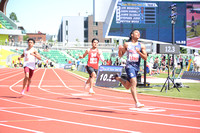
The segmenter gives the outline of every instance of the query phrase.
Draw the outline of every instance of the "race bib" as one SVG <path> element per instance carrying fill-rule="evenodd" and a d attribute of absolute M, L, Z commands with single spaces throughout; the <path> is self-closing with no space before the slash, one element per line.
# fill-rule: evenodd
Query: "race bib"
<path fill-rule="evenodd" d="M 28 61 L 29 59 L 29 54 L 27 52 L 26 55 L 25 61 Z"/>
<path fill-rule="evenodd" d="M 139 54 L 129 54 L 129 61 L 136 62 L 140 61 L 139 60 Z"/>
<path fill-rule="evenodd" d="M 90 58 L 90 64 L 96 64 L 97 62 L 97 58 Z"/>

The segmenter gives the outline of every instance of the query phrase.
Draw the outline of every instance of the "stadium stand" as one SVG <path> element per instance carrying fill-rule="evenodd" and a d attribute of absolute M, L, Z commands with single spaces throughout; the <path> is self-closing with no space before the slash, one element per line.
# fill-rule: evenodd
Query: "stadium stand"
<path fill-rule="evenodd" d="M 16 54 L 13 52 L 8 50 L 2 49 L 0 49 L 0 66 L 4 66 L 5 67 L 9 65 L 8 63 L 7 65 L 7 58 L 9 55 Z"/>
<path fill-rule="evenodd" d="M 40 54 L 48 59 L 49 59 L 54 62 L 57 63 L 62 64 L 66 64 L 66 62 L 67 64 L 66 59 L 69 61 L 70 59 L 71 61 L 73 60 L 66 55 L 60 51 L 58 50 L 49 50 L 48 52 L 46 51 L 41 51 Z"/>
<path fill-rule="evenodd" d="M 11 20 L 7 17 L 4 15 L 5 14 L 0 11 L 0 28 L 3 29 L 17 29 L 17 25 L 13 22 L 11 21 L 13 20 Z"/>

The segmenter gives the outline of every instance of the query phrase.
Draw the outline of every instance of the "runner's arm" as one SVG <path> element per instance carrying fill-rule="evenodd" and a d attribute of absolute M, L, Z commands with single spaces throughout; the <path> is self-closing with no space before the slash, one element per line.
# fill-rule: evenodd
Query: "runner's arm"
<path fill-rule="evenodd" d="M 90 50 L 86 50 L 84 54 L 83 55 L 79 55 L 80 60 L 81 59 L 85 57 L 89 52 L 88 51 Z"/>
<path fill-rule="evenodd" d="M 98 52 L 100 60 L 103 62 L 105 61 L 103 54 L 101 50 L 99 50 L 99 54 Z"/>
<path fill-rule="evenodd" d="M 137 47 L 136 49 L 137 53 L 141 56 L 142 59 L 146 61 L 147 59 L 147 57 L 146 48 L 144 44 L 141 44 L 141 53 Z"/>
<path fill-rule="evenodd" d="M 24 51 L 23 54 L 20 55 L 20 57 L 18 57 L 18 61 L 19 60 L 24 57 Z"/>
<path fill-rule="evenodd" d="M 41 60 L 41 57 L 37 50 L 36 50 L 32 53 L 30 54 L 34 56 L 39 60 Z"/>
<path fill-rule="evenodd" d="M 118 56 L 121 57 L 122 57 L 127 50 L 128 43 L 124 43 L 123 47 L 122 45 L 119 45 L 118 49 L 119 47 Z"/>

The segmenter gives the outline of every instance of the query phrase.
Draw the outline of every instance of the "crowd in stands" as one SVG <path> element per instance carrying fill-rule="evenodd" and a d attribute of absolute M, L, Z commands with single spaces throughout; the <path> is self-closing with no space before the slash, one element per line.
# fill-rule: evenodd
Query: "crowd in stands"
<path fill-rule="evenodd" d="M 150 56 L 149 62 L 148 60 L 147 65 L 148 73 L 151 75 L 158 74 L 167 70 L 168 70 L 168 65 L 170 70 L 177 69 L 185 70 L 187 71 L 191 71 L 200 72 L 200 58 L 199 54 L 195 52 L 194 55 L 195 56 L 191 56 L 175 55 L 174 58 L 174 62 L 173 60 L 173 56 L 170 56 L 169 59 L 169 65 L 168 62 L 168 57 L 165 56 L 167 55 L 163 55 L 159 58 L 157 55 L 154 59 L 154 57 L 150 55 L 149 58 Z"/>
<path fill-rule="evenodd" d="M 84 62 L 75 56 L 80 52 L 83 52 L 80 50 L 69 50 L 65 52 L 71 56 L 72 56 L 72 58 L 68 58 L 61 52 L 58 51 L 60 50 L 49 50 L 49 46 L 44 45 L 44 50 L 37 49 L 39 50 L 37 51 L 47 59 L 40 61 L 37 62 L 37 66 L 40 68 L 45 68 L 52 67 L 55 65 L 52 63 L 57 63 L 70 64 L 74 65 L 78 68 L 79 65 L 84 64 Z M 183 55 L 176 55 L 174 56 L 174 60 L 173 62 L 173 58 L 170 54 L 169 61 L 169 66 L 170 70 L 176 69 L 180 69 L 190 71 L 196 71 L 200 72 L 200 58 L 199 54 L 195 52 L 193 56 Z M 149 55 L 147 61 L 147 72 L 149 75 L 153 75 L 168 71 L 168 59 L 167 55 L 163 55 L 165 54 L 161 55 Z M 126 59 L 124 58 L 118 58 L 117 56 L 113 58 L 110 53 L 103 53 L 106 57 L 106 61 L 101 63 L 103 64 L 101 65 L 108 65 L 121 66 L 125 66 L 126 62 Z M 13 67 L 22 67 L 23 65 L 21 61 L 19 61 L 13 60 Z M 48 58 L 51 61 L 49 62 L 48 63 Z M 49 56 L 50 53 L 50 55 L 54 54 L 53 56 Z M 61 61 L 61 57 L 65 59 L 63 59 Z M 142 64 L 141 66 L 142 70 L 143 68 Z M 87 61 L 87 57 L 86 59 L 84 61 Z M 60 59 L 61 62 L 59 62 Z M 174 63 L 174 68 L 173 66 Z"/>

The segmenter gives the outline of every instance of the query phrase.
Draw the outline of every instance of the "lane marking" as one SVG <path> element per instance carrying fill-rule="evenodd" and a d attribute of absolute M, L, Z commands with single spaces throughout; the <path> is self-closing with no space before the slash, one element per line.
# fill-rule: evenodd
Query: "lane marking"
<path fill-rule="evenodd" d="M 36 99 L 36 96 L 31 96 L 30 94 L 30 97 L 35 97 Z M 43 99 L 44 100 L 45 99 L 46 100 L 48 99 L 42 98 L 39 99 Z M 49 98 L 48 100 L 50 100 Z M 38 97 L 37 96 L 37 98 L 38 98 Z M 52 100 L 51 99 L 51 101 L 52 101 Z M 72 104 L 72 103 L 71 102 L 71 104 Z M 82 104 L 82 106 L 83 106 L 83 105 Z M 79 111 L 79 113 L 80 113 L 80 112 Z M 107 116 L 106 115 L 106 117 L 107 117 Z"/>
<path fill-rule="evenodd" d="M 119 129 L 115 128 L 107 127 L 95 125 L 82 123 L 69 121 L 57 119 L 46 117 L 34 115 L 22 113 L 11 111 L 6 110 L 2 110 L 2 111 L 15 114 L 27 116 L 38 118 L 42 119 L 46 119 L 47 120 L 60 122 L 64 123 L 68 123 L 78 125 L 87 126 L 92 127 L 105 129 L 117 131 L 120 131 L 132 133 L 139 133 L 139 132 L 122 129 Z"/>
<path fill-rule="evenodd" d="M 38 107 L 0 107 L 0 110 L 7 109 L 23 109 L 36 108 L 40 108 Z"/>
<path fill-rule="evenodd" d="M 131 110 L 145 112 L 163 112 L 167 110 L 156 108 L 148 107 L 144 107 L 142 108 L 128 108 Z"/>
<path fill-rule="evenodd" d="M 27 122 L 40 121 L 51 121 L 48 119 L 30 119 L 28 120 L 8 120 L 0 121 L 1 123 L 14 122 Z"/>
<path fill-rule="evenodd" d="M 21 72 L 16 74 L 15 74 L 2 79 L 0 79 L 0 81 L 2 81 L 9 78 L 13 77 L 22 73 L 23 73 L 25 72 Z"/>
<path fill-rule="evenodd" d="M 18 129 L 31 132 L 38 133 L 43 133 L 43 132 L 30 129 L 18 127 L 17 126 L 13 126 L 5 124 L 0 123 L 0 126 L 5 126 L 6 127 Z"/>
<path fill-rule="evenodd" d="M 88 113 L 82 112 L 73 111 L 60 109 L 48 107 L 42 106 L 38 106 L 38 104 L 37 107 L 38 107 L 51 110 L 66 112 L 70 113 L 79 114 L 93 116 L 105 118 L 107 118 L 119 120 L 130 121 L 135 122 L 146 123 L 150 124 L 163 125 L 175 127 L 187 128 L 196 129 L 200 130 L 200 127 L 195 127 L 183 125 L 179 125 L 166 123 L 155 122 L 149 121 L 140 120 L 125 118 L 117 117 L 102 115 Z M 10 111 L 6 110 L 2 110 L 0 111 L 8 112 L 12 113 L 13 112 L 16 114 L 26 115 L 27 116 L 31 116 L 39 118 L 43 118 L 52 120 L 54 118 L 50 118 L 41 116 L 37 116 L 29 114 L 26 114 L 18 112 Z M 26 105 L 32 106 L 36 106 L 36 105 L 32 104 L 25 103 L 21 102 L 13 101 L 14 100 L 9 100 L 1 98 L 0 99 L 7 101 L 16 103 Z M 62 119 L 61 122 L 63 121 Z"/>
<path fill-rule="evenodd" d="M 75 96 L 93 96 L 91 94 L 87 93 L 73 93 L 70 95 Z"/>
<path fill-rule="evenodd" d="M 0 74 L 0 76 L 6 75 L 12 73 L 17 73 L 21 71 L 21 70 L 17 71 L 14 71 L 3 73 Z"/>

